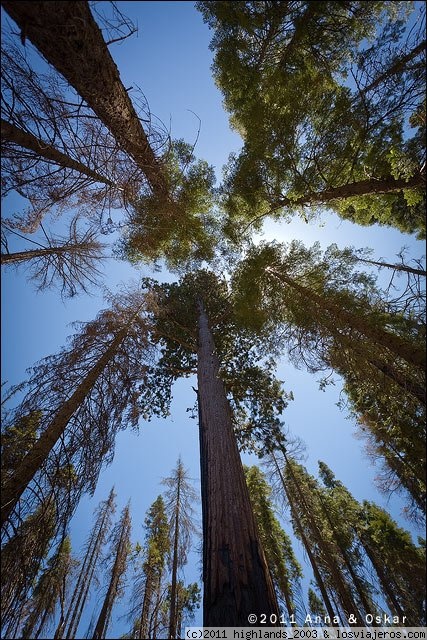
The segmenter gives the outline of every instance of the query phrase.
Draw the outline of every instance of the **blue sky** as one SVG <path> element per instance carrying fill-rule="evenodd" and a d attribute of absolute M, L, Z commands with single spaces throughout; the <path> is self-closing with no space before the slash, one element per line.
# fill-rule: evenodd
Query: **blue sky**
<path fill-rule="evenodd" d="M 171 130 L 172 138 L 182 138 L 191 143 L 195 142 L 200 118 L 201 128 L 195 153 L 215 166 L 218 178 L 230 152 L 239 150 L 241 139 L 228 128 L 228 117 L 222 107 L 222 98 L 211 77 L 210 69 L 212 55 L 208 48 L 211 34 L 191 2 L 119 2 L 121 11 L 138 24 L 138 34 L 110 49 L 126 87 L 139 86 L 146 96 L 152 113 Z M 133 523 L 133 540 L 143 541 L 142 523 L 147 509 L 161 491 L 160 480 L 171 473 L 179 454 L 197 486 L 200 478 L 197 421 L 191 418 L 187 408 L 194 406 L 193 379 L 176 383 L 171 416 L 168 420 L 156 420 L 140 425 L 140 434 L 123 433 L 118 436 L 114 463 L 102 473 L 94 499 L 83 499 L 70 528 L 74 552 L 79 552 L 92 524 L 92 511 L 99 501 L 106 498 L 113 483 L 117 492 L 118 514 L 130 497 Z M 338 408 L 339 384 L 320 393 L 316 377 L 283 362 L 278 373 L 287 391 L 293 390 L 295 398 L 286 411 L 284 419 L 292 433 L 301 437 L 307 445 L 307 466 L 310 472 L 317 473 L 317 460 L 324 460 L 358 499 L 371 499 L 386 507 L 401 524 L 416 533 L 400 515 L 404 501 L 395 495 L 389 500 L 377 492 L 372 481 L 376 473 L 362 452 L 362 443 L 353 437 L 354 425 Z M 39 359 L 57 351 L 73 331 L 69 323 L 92 319 L 100 309 L 106 306 L 100 290 L 62 302 L 56 291 L 37 293 L 22 269 L 4 268 L 2 275 L 2 378 L 13 384 L 25 379 L 25 370 Z M 412 257 L 424 255 L 424 244 L 397 231 L 376 227 L 364 228 L 339 220 L 333 213 L 325 213 L 319 223 L 308 225 L 297 219 L 288 224 L 268 222 L 265 226 L 265 238 L 289 241 L 295 237 L 310 245 L 317 240 L 325 247 L 334 242 L 341 246 L 371 247 L 375 254 L 392 260 L 403 245 L 407 246 Z M 138 270 L 123 262 L 109 260 L 104 267 L 106 285 L 113 291 L 139 274 L 152 275 L 147 267 Z M 115 637 L 129 629 L 126 621 L 119 617 L 128 609 L 128 592 L 114 612 L 108 636 Z M 185 572 L 187 582 L 199 579 L 200 570 L 195 555 Z M 99 598 L 94 596 L 79 629 L 82 638 Z M 20 203 L 18 199 L 9 199 L 5 214 Z M 296 553 L 301 557 L 300 544 L 295 542 Z M 112 219 L 118 222 L 120 215 L 115 212 Z M 201 612 L 194 622 L 201 623 Z M 60 219 L 55 225 L 59 230 L 62 224 Z"/>

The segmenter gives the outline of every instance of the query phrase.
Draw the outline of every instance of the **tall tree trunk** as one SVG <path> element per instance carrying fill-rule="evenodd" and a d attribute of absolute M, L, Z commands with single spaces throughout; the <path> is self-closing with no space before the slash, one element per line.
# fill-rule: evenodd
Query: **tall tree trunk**
<path fill-rule="evenodd" d="M 138 639 L 143 640 L 148 637 L 149 623 L 149 613 L 153 592 L 153 582 L 154 578 L 152 569 L 149 570 L 146 577 L 143 601 L 142 606 L 140 622 L 138 632 Z"/>
<path fill-rule="evenodd" d="M 97 518 L 92 533 L 96 533 L 95 539 L 91 536 L 89 545 L 85 555 L 84 561 L 78 577 L 62 628 L 66 640 L 74 638 L 88 594 L 102 546 L 104 544 L 108 526 L 110 521 L 109 517 L 114 508 L 114 489 L 112 489 L 100 515 Z M 56 637 L 63 638 L 62 633 Z"/>
<path fill-rule="evenodd" d="M 378 86 L 388 78 L 399 73 L 399 72 L 404 71 L 407 64 L 409 62 L 425 51 L 426 41 L 424 40 L 405 55 L 397 59 L 391 64 L 389 68 L 379 75 L 368 85 L 360 91 L 360 95 L 364 95 Z"/>
<path fill-rule="evenodd" d="M 30 133 L 19 128 L 3 119 L 1 119 L 1 138 L 19 146 L 30 150 L 46 160 L 53 162 L 59 166 L 71 169 L 94 180 L 96 182 L 102 183 L 114 187 L 114 183 L 104 176 L 91 169 L 82 163 L 77 161 L 58 150 L 54 147 Z"/>
<path fill-rule="evenodd" d="M 268 215 L 275 210 L 284 207 L 292 207 L 306 205 L 324 204 L 336 200 L 340 200 L 356 196 L 370 195 L 397 192 L 411 188 L 425 188 L 425 174 L 420 172 L 406 180 L 402 178 L 397 179 L 392 176 L 383 177 L 378 179 L 372 178 L 342 185 L 317 192 L 310 192 L 295 199 L 284 197 L 277 200 L 271 211 L 263 215 Z"/>
<path fill-rule="evenodd" d="M 99 552 L 94 553 L 94 559 L 89 566 L 87 575 L 85 576 L 72 615 L 66 636 L 66 640 L 71 640 L 75 638 L 79 623 L 88 597 L 89 591 L 96 569 L 96 562 L 98 558 Z"/>
<path fill-rule="evenodd" d="M 9 15 L 21 29 L 21 37 L 29 39 L 39 50 L 49 63 L 53 65 L 76 90 L 110 131 L 122 148 L 130 155 L 145 174 L 154 193 L 164 196 L 168 193 L 166 176 L 149 143 L 140 121 L 127 92 L 121 81 L 118 70 L 111 56 L 102 34 L 91 13 L 88 2 L 84 1 L 5 1 L 1 4 Z"/>
<path fill-rule="evenodd" d="M 427 277 L 427 272 L 424 270 L 415 268 L 402 264 L 389 263 L 380 261 L 376 261 L 363 258 L 357 258 L 357 261 L 362 263 L 374 265 L 379 267 L 383 267 L 420 276 Z"/>
<path fill-rule="evenodd" d="M 307 301 L 315 303 L 318 307 L 320 311 L 324 310 L 332 314 L 338 326 L 356 330 L 370 340 L 385 348 L 404 360 L 409 364 L 425 370 L 426 358 L 425 350 L 411 344 L 399 336 L 379 327 L 375 327 L 373 323 L 369 323 L 364 316 L 355 314 L 336 304 L 328 300 L 325 296 L 321 296 L 308 288 L 298 283 L 284 273 L 277 270 L 271 267 L 267 267 L 267 271 L 302 295 Z"/>
<path fill-rule="evenodd" d="M 88 373 L 69 399 L 65 401 L 51 422 L 28 453 L 23 458 L 15 472 L 6 483 L 2 492 L 1 522 L 2 526 L 7 520 L 28 485 L 47 458 L 50 452 L 64 432 L 69 421 L 80 405 L 92 389 L 96 381 L 127 335 L 128 325 L 120 330 L 104 353 Z"/>
<path fill-rule="evenodd" d="M 173 556 L 171 582 L 171 600 L 169 622 L 169 635 L 168 633 L 169 640 L 173 640 L 177 637 L 176 632 L 177 614 L 176 616 L 177 584 L 178 554 L 179 530 L 180 504 L 181 476 L 178 477 L 177 494 L 177 499 L 175 516 L 174 531 Z"/>
<path fill-rule="evenodd" d="M 361 536 L 362 545 L 378 577 L 381 587 L 386 599 L 387 603 L 394 615 L 398 615 L 401 620 L 405 614 L 405 612 L 401 607 L 394 591 L 390 583 L 390 579 L 385 574 L 381 560 L 378 560 L 375 553 L 372 550 L 368 542 Z"/>
<path fill-rule="evenodd" d="M 368 596 L 359 576 L 355 570 L 351 559 L 346 548 L 341 539 L 336 529 L 335 523 L 334 523 L 329 514 L 327 506 L 321 497 L 318 498 L 324 515 L 329 525 L 330 530 L 344 561 L 345 566 L 349 573 L 354 585 L 365 614 L 374 613 L 373 602 Z M 380 626 L 374 623 L 373 626 Z"/>
<path fill-rule="evenodd" d="M 39 638 L 45 624 L 48 614 L 47 608 L 46 607 L 43 614 L 36 632 L 35 633 L 33 637 L 32 632 L 34 627 L 30 629 L 28 629 L 28 637 L 32 637 L 36 640 Z"/>
<path fill-rule="evenodd" d="M 64 244 L 66 245 L 35 249 L 11 253 L 1 253 L 1 264 L 10 264 L 22 262 L 37 258 L 42 258 L 46 256 L 63 254 L 68 253 L 74 253 L 87 247 L 83 244 Z"/>
<path fill-rule="evenodd" d="M 294 504 L 281 470 L 273 451 L 269 454 L 271 455 L 278 473 L 287 499 L 290 507 L 297 530 L 305 549 L 311 565 L 315 579 L 321 593 L 322 598 L 331 621 L 330 626 L 337 626 L 333 619 L 339 614 L 334 609 L 319 569 L 317 565 L 317 561 L 312 552 L 310 544 L 306 536 L 299 516 Z"/>
<path fill-rule="evenodd" d="M 203 304 L 199 300 L 198 383 L 198 394 L 201 460 L 201 482 L 203 525 L 203 555 L 204 611 L 203 618 L 205 626 L 247 626 L 249 613 L 259 616 L 264 613 L 271 626 L 276 626 L 273 620 L 279 620 L 279 613 L 273 585 L 263 551 L 260 544 L 241 461 L 233 431 L 231 412 L 224 387 L 219 375 L 219 362 Z"/>
<path fill-rule="evenodd" d="M 106 634 L 110 620 L 112 609 L 118 592 L 120 581 L 126 566 L 126 559 L 128 552 L 127 546 L 129 542 L 130 528 L 129 506 L 125 508 L 122 518 L 122 523 L 120 535 L 117 545 L 115 558 L 109 585 L 97 623 L 92 638 L 95 640 L 101 640 L 106 637 Z"/>
<path fill-rule="evenodd" d="M 312 531 L 317 544 L 321 552 L 331 577 L 342 607 L 348 619 L 349 615 L 354 615 L 359 622 L 359 626 L 363 626 L 363 618 L 359 612 L 350 589 L 344 579 L 339 564 L 334 557 L 334 553 L 325 542 L 314 518 L 311 513 L 310 505 L 307 504 L 304 494 L 289 462 L 286 453 L 282 447 L 283 454 L 295 489 L 296 489 L 299 499 L 299 506 L 303 509 L 309 520 Z"/>

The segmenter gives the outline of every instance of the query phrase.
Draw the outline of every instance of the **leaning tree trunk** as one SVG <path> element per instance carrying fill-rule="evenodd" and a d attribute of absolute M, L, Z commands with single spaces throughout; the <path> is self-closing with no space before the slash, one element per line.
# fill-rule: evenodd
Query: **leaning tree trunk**
<path fill-rule="evenodd" d="M 384 571 L 383 565 L 382 561 L 379 561 L 376 555 L 371 548 L 369 542 L 367 542 L 362 534 L 360 537 L 363 547 L 378 577 L 381 587 L 388 605 L 393 614 L 399 616 L 400 620 L 405 616 L 405 612 L 402 608 L 389 578 Z"/>
<path fill-rule="evenodd" d="M 306 536 L 300 519 L 297 511 L 295 507 L 283 475 L 273 451 L 271 455 L 280 478 L 283 489 L 290 507 L 295 525 L 310 562 L 317 585 L 318 586 L 324 603 L 330 619 L 330 626 L 336 626 L 334 619 L 338 615 L 334 610 L 325 585 L 309 542 Z"/>
<path fill-rule="evenodd" d="M 164 196 L 168 193 L 166 176 L 149 143 L 140 121 L 127 92 L 121 81 L 119 73 L 100 30 L 91 13 L 88 2 L 84 1 L 3 1 L 2 6 L 21 29 L 21 39 L 29 38 L 46 59 L 71 84 L 109 130 L 119 144 L 134 160 L 144 173 L 154 193 Z"/>
<path fill-rule="evenodd" d="M 114 186 L 113 182 L 80 162 L 75 160 L 57 149 L 48 143 L 38 138 L 32 134 L 19 128 L 13 124 L 1 119 L 1 138 L 22 147 L 32 151 L 42 158 L 50 162 L 57 164 L 58 166 L 71 169 L 90 178 L 94 181 L 110 186 Z"/>
<path fill-rule="evenodd" d="M 82 244 L 67 244 L 60 246 L 47 247 L 43 248 L 27 250 L 19 252 L 7 253 L 1 254 L 1 264 L 11 264 L 23 262 L 36 258 L 41 258 L 51 256 L 60 256 L 61 254 L 81 252 L 84 249 L 89 249 L 94 248 L 95 243 L 87 244 L 88 243 Z"/>
<path fill-rule="evenodd" d="M 415 58 L 421 53 L 425 52 L 426 43 L 425 39 L 405 55 L 400 58 L 395 59 L 391 66 L 382 73 L 377 76 L 372 82 L 360 91 L 360 95 L 364 96 L 367 93 L 373 90 L 387 79 L 401 72 L 405 71 L 407 64 Z M 422 60 L 420 64 L 424 64 Z"/>
<path fill-rule="evenodd" d="M 248 615 L 255 614 L 258 618 L 265 613 L 269 625 L 276 626 L 275 621 L 279 622 L 279 612 L 273 585 L 264 554 L 260 544 L 241 461 L 233 431 L 231 410 L 227 400 L 224 386 L 219 376 L 219 362 L 203 304 L 199 300 L 198 380 L 198 394 L 201 464 L 201 481 L 203 528 L 203 577 L 204 587 L 203 622 L 205 626 L 248 626 Z"/>
<path fill-rule="evenodd" d="M 69 421 L 84 400 L 91 391 L 96 381 L 127 335 L 128 327 L 126 326 L 118 332 L 116 336 L 104 353 L 88 373 L 69 399 L 65 401 L 51 422 L 28 453 L 23 458 L 15 472 L 6 483 L 2 491 L 1 526 L 6 522 L 26 488 L 48 457 L 51 451 L 64 432 Z"/>
<path fill-rule="evenodd" d="M 426 363 L 426 357 L 425 350 L 417 346 L 413 345 L 401 337 L 371 323 L 367 321 L 366 316 L 358 315 L 333 302 L 329 301 L 325 296 L 321 296 L 283 273 L 271 267 L 267 267 L 267 271 L 275 277 L 296 291 L 309 302 L 315 304 L 319 309 L 319 313 L 325 311 L 331 314 L 336 321 L 337 326 L 353 329 L 360 333 L 373 342 L 386 349 L 409 364 L 421 368 L 424 372 Z"/>
<path fill-rule="evenodd" d="M 344 561 L 344 564 L 348 571 L 352 580 L 365 614 L 374 613 L 374 604 L 368 595 L 361 579 L 354 568 L 352 560 L 345 545 L 337 531 L 336 526 L 329 514 L 328 508 L 321 496 L 319 494 L 319 501 L 321 509 L 329 525 L 333 540 L 335 541 Z M 381 626 L 377 623 L 373 623 L 373 626 Z"/>
<path fill-rule="evenodd" d="M 121 578 L 126 568 L 126 561 L 128 550 L 130 531 L 130 525 L 129 506 L 127 506 L 122 516 L 121 525 L 120 537 L 117 543 L 116 554 L 112 571 L 109 586 L 103 604 L 92 638 L 95 640 L 101 640 L 106 637 L 106 634 L 110 620 L 112 609 L 115 601 L 117 597 Z"/>
<path fill-rule="evenodd" d="M 352 614 L 358 621 L 360 626 L 364 626 L 364 620 L 358 609 L 353 597 L 350 586 L 346 583 L 339 564 L 334 557 L 334 551 L 330 549 L 317 525 L 316 521 L 311 512 L 310 505 L 307 503 L 299 482 L 294 473 L 286 453 L 282 448 L 282 450 L 286 463 L 286 467 L 292 479 L 292 483 L 298 494 L 297 504 L 304 512 L 310 524 L 310 527 L 316 543 L 322 555 L 343 610 L 348 618 Z"/>
<path fill-rule="evenodd" d="M 304 195 L 294 199 L 286 197 L 280 198 L 274 204 L 272 211 L 284 207 L 293 207 L 307 205 L 325 204 L 337 200 L 341 200 L 357 196 L 383 194 L 397 192 L 412 188 L 425 188 L 425 174 L 420 172 L 415 175 L 407 179 L 388 176 L 377 179 L 373 178 L 346 184 L 316 192 L 309 192 Z"/>
<path fill-rule="evenodd" d="M 408 266 L 408 265 L 396 263 L 390 263 L 362 258 L 357 258 L 357 261 L 365 264 L 369 264 L 377 266 L 381 268 L 386 268 L 391 269 L 397 271 L 413 274 L 418 276 L 427 277 L 427 272 L 424 270 Z"/>

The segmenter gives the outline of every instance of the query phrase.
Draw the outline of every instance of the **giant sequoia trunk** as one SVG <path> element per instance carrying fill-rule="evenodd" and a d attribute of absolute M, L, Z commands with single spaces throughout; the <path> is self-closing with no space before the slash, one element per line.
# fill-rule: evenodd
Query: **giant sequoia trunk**
<path fill-rule="evenodd" d="M 21 29 L 21 39 L 28 38 L 38 49 L 49 63 L 53 65 L 76 90 L 110 131 L 122 148 L 130 155 L 145 174 L 153 191 L 164 196 L 168 191 L 165 175 L 150 145 L 127 92 L 121 81 L 118 70 L 110 54 L 101 32 L 90 11 L 88 1 L 15 1 L 3 1 L 2 6 Z"/>
<path fill-rule="evenodd" d="M 205 626 L 248 626 L 248 617 L 251 613 L 260 618 L 261 614 L 266 614 L 268 623 L 275 627 L 274 620 L 279 620 L 279 612 L 272 582 L 263 551 L 260 545 L 242 465 L 233 430 L 231 412 L 223 384 L 219 377 L 219 362 L 203 304 L 199 301 L 198 394 L 201 462 L 201 482 L 203 525 L 203 575 L 204 589 L 203 622 Z"/>
<path fill-rule="evenodd" d="M 31 150 L 43 159 L 54 163 L 61 167 L 68 168 L 88 177 L 97 182 L 112 186 L 114 185 L 109 179 L 105 177 L 81 163 L 68 156 L 32 134 L 19 128 L 1 118 L 1 138 L 22 147 Z"/>
<path fill-rule="evenodd" d="M 48 457 L 51 451 L 64 432 L 70 419 L 91 391 L 99 376 L 110 360 L 114 355 L 127 334 L 128 328 L 127 326 L 119 331 L 104 353 L 90 370 L 68 400 L 63 403 L 50 423 L 40 436 L 30 451 L 26 454 L 13 474 L 7 481 L 2 489 L 1 524 L 6 522 L 26 488 Z"/>

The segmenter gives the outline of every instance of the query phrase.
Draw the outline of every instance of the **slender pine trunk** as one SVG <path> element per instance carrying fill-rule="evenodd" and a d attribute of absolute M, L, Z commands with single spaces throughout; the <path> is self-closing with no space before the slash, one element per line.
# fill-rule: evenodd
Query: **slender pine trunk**
<path fill-rule="evenodd" d="M 378 86 L 388 78 L 400 72 L 405 70 L 406 65 L 420 54 L 425 51 L 426 43 L 425 40 L 420 43 L 404 56 L 394 61 L 383 73 L 379 75 L 368 85 L 360 91 L 360 94 L 364 95 Z"/>
<path fill-rule="evenodd" d="M 179 475 L 177 489 L 177 502 L 175 515 L 174 532 L 173 557 L 171 583 L 171 600 L 169 622 L 169 639 L 172 640 L 176 637 L 176 610 L 177 588 L 178 551 L 179 533 L 180 502 L 181 477 Z"/>
<path fill-rule="evenodd" d="M 342 556 L 345 565 L 349 573 L 355 587 L 356 591 L 359 596 L 360 602 L 363 607 L 365 614 L 374 613 L 372 600 L 368 598 L 367 594 L 360 578 L 353 566 L 353 564 L 347 550 L 340 537 L 336 529 L 336 526 L 329 514 L 327 506 L 320 495 L 319 500 L 322 511 L 328 523 L 334 539 Z M 380 626 L 374 623 L 373 626 Z"/>
<path fill-rule="evenodd" d="M 260 544 L 241 461 L 233 431 L 231 412 L 224 387 L 219 375 L 219 362 L 203 303 L 199 301 L 198 308 L 199 312 L 198 377 L 198 396 L 200 435 L 203 535 L 204 626 L 248 626 L 248 614 L 266 615 L 272 626 L 276 626 L 272 620 L 279 620 L 279 613 L 273 585 L 263 551 Z"/>
<path fill-rule="evenodd" d="M 3 119 L 1 119 L 1 138 L 24 148 L 31 150 L 39 156 L 62 167 L 71 169 L 90 178 L 96 182 L 102 183 L 110 186 L 114 186 L 113 182 L 104 176 L 91 169 L 82 163 L 77 161 L 58 150 L 54 147 L 30 133 L 19 128 Z"/>
<path fill-rule="evenodd" d="M 91 391 L 96 381 L 127 335 L 128 326 L 120 330 L 104 353 L 92 368 L 68 400 L 66 400 L 56 414 L 52 421 L 20 463 L 14 474 L 9 478 L 2 491 L 1 524 L 5 523 L 18 502 L 22 494 L 37 472 L 46 460 L 51 451 L 64 432 L 69 421 L 86 397 Z"/>
<path fill-rule="evenodd" d="M 372 178 L 325 189 L 317 192 L 310 192 L 295 199 L 285 197 L 281 198 L 273 205 L 273 210 L 284 207 L 291 207 L 307 205 L 325 204 L 332 201 L 346 199 L 351 197 L 369 195 L 392 193 L 412 188 L 421 188 L 425 187 L 425 174 L 420 172 L 408 179 L 400 178 L 396 178 L 389 176 L 376 179 Z"/>
<path fill-rule="evenodd" d="M 273 451 L 269 454 L 271 455 L 278 473 L 288 502 L 290 507 L 297 530 L 305 549 L 311 565 L 315 579 L 320 591 L 327 611 L 331 621 L 331 626 L 337 626 L 333 621 L 338 614 L 333 607 L 325 585 L 309 542 L 306 536 L 299 516 L 294 504 L 281 470 Z"/>
<path fill-rule="evenodd" d="M 138 632 L 138 639 L 143 640 L 148 637 L 149 623 L 149 611 L 151 603 L 153 591 L 153 573 L 151 569 L 149 569 L 146 576 L 145 586 L 141 614 L 140 622 Z"/>
<path fill-rule="evenodd" d="M 411 365 L 425 370 L 426 358 L 425 350 L 411 344 L 399 336 L 391 333 L 366 321 L 364 316 L 353 313 L 321 296 L 308 288 L 298 283 L 284 273 L 279 272 L 271 267 L 267 267 L 267 271 L 299 293 L 309 302 L 314 303 L 319 309 L 331 313 L 339 326 L 344 326 L 357 331 L 373 342 L 385 348 Z"/>
<path fill-rule="evenodd" d="M 382 562 L 378 560 L 375 554 L 363 536 L 361 536 L 361 541 L 367 555 L 378 577 L 381 587 L 391 611 L 401 619 L 407 614 L 402 608 L 391 585 L 390 579 L 386 575 L 383 569 Z"/>
<path fill-rule="evenodd" d="M 120 536 L 117 543 L 115 559 L 108 588 L 101 611 L 98 618 L 93 635 L 93 640 L 101 640 L 106 637 L 107 630 L 109 625 L 112 609 L 115 601 L 117 597 L 120 581 L 126 566 L 127 546 L 129 542 L 130 526 L 129 507 L 126 507 L 122 518 Z"/>
<path fill-rule="evenodd" d="M 1 254 L 1 264 L 10 264 L 22 262 L 37 258 L 68 253 L 75 253 L 85 248 L 83 245 L 75 244 L 52 247 L 34 249 L 18 252 Z"/>
<path fill-rule="evenodd" d="M 358 261 L 367 264 L 375 265 L 375 266 L 387 268 L 420 276 L 426 277 L 427 273 L 425 270 L 419 269 L 402 264 L 389 263 L 380 261 L 376 261 L 362 258 L 357 258 Z"/>
<path fill-rule="evenodd" d="M 312 516 L 310 508 L 301 489 L 300 484 L 293 471 L 292 466 L 289 462 L 286 452 L 283 450 L 287 468 L 291 476 L 293 485 L 297 492 L 299 499 L 299 505 L 305 512 L 309 519 L 316 542 L 321 552 L 332 579 L 336 591 L 343 609 L 347 618 L 352 615 L 359 621 L 359 626 L 363 626 L 363 618 L 358 609 L 351 592 L 342 575 L 341 568 L 333 556 L 333 550 L 329 549 L 325 543 L 322 534 L 317 525 L 315 520 Z"/>
<path fill-rule="evenodd" d="M 104 507 L 96 536 L 92 543 L 88 547 L 84 560 L 73 594 L 63 625 L 66 640 L 71 640 L 75 635 L 89 591 L 95 570 L 97 561 L 101 551 L 102 546 L 105 540 L 106 530 L 110 513 L 112 512 L 114 496 L 113 490 L 111 490 L 108 500 Z M 98 526 L 98 518 L 95 525 Z M 63 637 L 60 634 L 59 638 Z"/>

